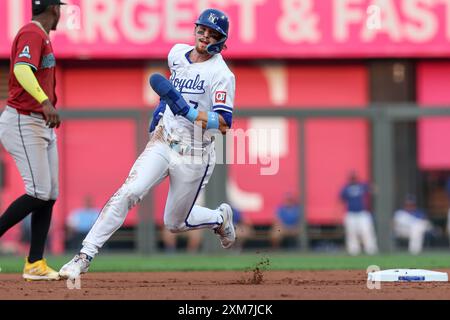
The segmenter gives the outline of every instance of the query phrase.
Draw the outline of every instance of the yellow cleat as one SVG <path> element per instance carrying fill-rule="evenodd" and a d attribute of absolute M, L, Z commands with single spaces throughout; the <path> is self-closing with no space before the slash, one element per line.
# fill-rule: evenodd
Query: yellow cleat
<path fill-rule="evenodd" d="M 23 273 L 23 278 L 27 281 L 53 281 L 60 280 L 59 273 L 54 270 L 48 266 L 46 260 L 44 259 L 31 263 L 28 262 L 28 258 L 26 258 L 25 266 Z"/>

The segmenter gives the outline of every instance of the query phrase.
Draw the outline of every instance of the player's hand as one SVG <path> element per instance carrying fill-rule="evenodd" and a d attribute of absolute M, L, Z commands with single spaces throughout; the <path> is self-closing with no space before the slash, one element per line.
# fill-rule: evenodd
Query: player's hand
<path fill-rule="evenodd" d="M 161 116 L 159 115 L 155 115 L 153 118 L 149 128 L 149 133 L 151 133 L 155 130 L 158 125 L 161 118 Z"/>
<path fill-rule="evenodd" d="M 154 74 L 150 77 L 149 81 L 152 88 L 160 97 L 162 99 L 166 101 L 173 114 L 176 115 L 186 116 L 190 110 L 190 106 L 186 102 L 182 96 L 174 87 L 170 81 L 160 74 Z"/>
<path fill-rule="evenodd" d="M 50 128 L 59 128 L 59 127 L 61 123 L 60 117 L 57 111 L 49 100 L 47 100 L 42 103 L 43 107 L 43 112 L 45 116 L 46 121 L 46 125 Z"/>
<path fill-rule="evenodd" d="M 166 107 L 166 103 L 165 101 L 161 99 L 161 101 L 153 113 L 153 118 L 149 128 L 149 132 L 151 133 L 155 130 L 161 119 L 165 111 Z"/>

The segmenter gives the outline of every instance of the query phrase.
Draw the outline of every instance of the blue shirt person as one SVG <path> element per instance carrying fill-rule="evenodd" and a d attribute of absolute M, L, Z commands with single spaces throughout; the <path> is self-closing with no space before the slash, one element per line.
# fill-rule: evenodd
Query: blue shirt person
<path fill-rule="evenodd" d="M 365 211 L 368 209 L 367 206 L 368 197 L 370 194 L 370 186 L 366 183 L 360 182 L 357 177 L 355 173 L 350 174 L 349 182 L 341 189 L 340 197 L 347 205 L 347 212 L 351 213 L 355 213 Z"/>
<path fill-rule="evenodd" d="M 393 220 L 394 224 L 394 232 L 398 238 L 403 238 L 408 240 L 408 249 L 411 254 L 418 254 L 422 251 L 426 234 L 430 231 L 432 231 L 432 226 L 430 222 L 427 218 L 425 212 L 417 207 L 416 199 L 414 195 L 407 195 L 403 207 L 395 212 Z"/>
<path fill-rule="evenodd" d="M 287 227 L 297 227 L 301 219 L 300 205 L 293 203 L 293 204 L 289 204 L 283 205 L 280 206 L 277 211 L 277 215 L 280 221 Z"/>
<path fill-rule="evenodd" d="M 67 221 L 68 233 L 67 237 L 69 241 L 68 247 L 72 248 L 72 243 L 76 248 L 82 240 L 83 241 L 86 236 L 96 221 L 100 212 L 99 208 L 94 207 L 92 197 L 88 195 L 84 197 L 84 202 L 83 206 L 71 212 Z"/>
<path fill-rule="evenodd" d="M 279 247 L 283 238 L 288 237 L 293 237 L 298 238 L 300 231 L 300 226 L 302 219 L 302 210 L 300 205 L 296 197 L 291 193 L 287 193 L 281 205 L 277 209 L 275 222 L 272 228 L 271 237 L 272 247 L 277 248 Z"/>

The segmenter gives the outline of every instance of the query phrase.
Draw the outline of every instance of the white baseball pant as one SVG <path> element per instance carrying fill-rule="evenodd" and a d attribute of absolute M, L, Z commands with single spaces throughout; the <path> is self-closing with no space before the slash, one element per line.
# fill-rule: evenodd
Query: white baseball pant
<path fill-rule="evenodd" d="M 79 251 L 93 257 L 98 253 L 98 251 L 111 236 L 122 225 L 129 210 L 142 200 L 149 190 L 160 183 L 168 176 L 170 180 L 170 186 L 164 213 L 164 224 L 172 232 L 176 233 L 196 229 L 207 228 L 214 229 L 224 221 L 218 209 L 214 210 L 194 205 L 199 193 L 207 184 L 215 166 L 215 151 L 213 144 L 201 154 L 193 156 L 187 154 L 183 155 L 175 151 L 170 145 L 162 125 L 159 125 L 155 131 L 150 141 L 143 152 L 135 162 L 125 182 L 109 200 L 101 212 L 98 219 L 83 242 L 83 248 Z"/>
<path fill-rule="evenodd" d="M 367 211 L 362 211 L 360 212 L 353 212 L 351 213 L 347 212 L 345 217 L 344 224 L 346 236 L 346 246 L 347 250 L 350 255 L 358 255 L 361 251 L 360 242 L 361 240 L 365 252 L 370 255 L 378 253 L 378 248 L 373 224 L 373 220 L 371 214 Z"/>
<path fill-rule="evenodd" d="M 44 119 L 41 114 L 22 115 L 18 113 L 16 109 L 7 106 L 0 117 L 0 140 L 6 150 L 14 159 L 25 185 L 26 193 L 30 196 L 45 201 L 57 199 L 59 191 L 58 176 L 58 163 L 57 140 L 55 130 L 47 127 Z"/>

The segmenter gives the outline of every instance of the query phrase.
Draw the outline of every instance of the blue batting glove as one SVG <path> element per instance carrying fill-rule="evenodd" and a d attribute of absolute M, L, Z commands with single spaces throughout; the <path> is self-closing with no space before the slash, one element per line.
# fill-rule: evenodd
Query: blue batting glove
<path fill-rule="evenodd" d="M 153 74 L 150 78 L 150 84 L 153 89 L 160 97 L 166 101 L 174 115 L 178 115 L 185 116 L 190 112 L 190 106 L 186 102 L 182 96 L 180 92 L 177 91 L 170 81 L 160 74 Z"/>

